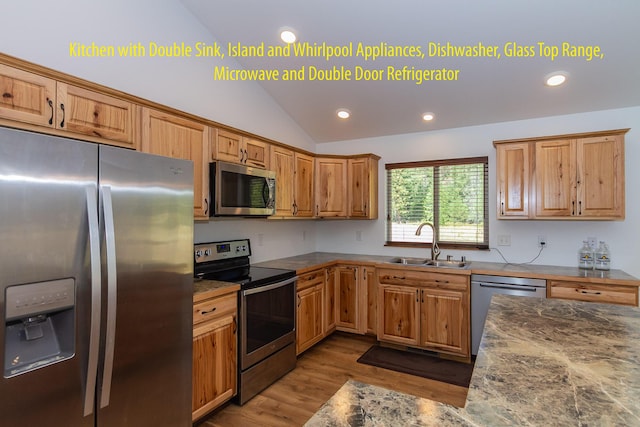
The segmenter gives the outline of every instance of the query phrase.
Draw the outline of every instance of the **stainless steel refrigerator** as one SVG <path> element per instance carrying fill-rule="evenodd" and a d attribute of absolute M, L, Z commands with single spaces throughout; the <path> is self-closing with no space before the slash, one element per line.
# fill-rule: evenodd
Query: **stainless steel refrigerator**
<path fill-rule="evenodd" d="M 118 427 L 129 426 L 191 426 L 193 227 L 193 171 L 191 162 L 149 155 L 128 150 L 0 127 L 0 354 L 3 370 L 0 380 L 0 424 L 10 426 Z"/>

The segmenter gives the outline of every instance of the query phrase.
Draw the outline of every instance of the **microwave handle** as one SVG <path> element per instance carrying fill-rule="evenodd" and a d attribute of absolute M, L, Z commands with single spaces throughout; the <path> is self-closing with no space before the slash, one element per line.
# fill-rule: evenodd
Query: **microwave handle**
<path fill-rule="evenodd" d="M 270 207 L 274 205 L 274 190 L 272 185 L 269 185 L 270 181 L 269 179 L 265 179 L 263 187 L 263 193 L 262 191 L 263 200 L 265 204 L 265 207 Z"/>

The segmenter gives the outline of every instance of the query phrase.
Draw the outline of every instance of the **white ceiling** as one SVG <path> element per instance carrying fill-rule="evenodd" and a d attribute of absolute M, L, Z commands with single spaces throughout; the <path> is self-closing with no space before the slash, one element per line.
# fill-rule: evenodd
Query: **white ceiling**
<path fill-rule="evenodd" d="M 287 82 L 260 82 L 262 86 L 316 143 L 399 134 L 640 105 L 640 0 L 616 0 L 608 2 L 591 0 L 486 0 L 482 1 L 434 0 L 332 0 L 314 1 L 292 0 L 180 0 L 209 29 L 213 39 L 224 44 L 230 43 L 282 45 L 278 37 L 281 27 L 290 27 L 296 30 L 300 42 L 334 45 L 357 44 L 421 45 L 425 59 L 393 58 L 365 61 L 360 57 L 341 58 L 328 61 L 322 58 L 268 57 L 236 58 L 244 69 L 298 69 L 303 66 L 320 68 L 343 67 L 354 70 L 357 65 L 369 69 L 385 69 L 389 67 L 443 68 L 460 69 L 457 81 L 426 82 L 418 86 L 413 81 Z M 461 45 L 498 45 L 502 58 L 429 57 L 428 42 Z M 564 41 L 576 45 L 598 45 L 604 55 L 603 59 L 560 57 L 553 59 L 538 56 L 538 41 L 550 45 L 561 45 Z M 536 58 L 506 58 L 503 48 L 506 42 L 535 47 Z M 550 88 L 543 85 L 543 77 L 556 69 L 570 73 L 569 81 L 561 87 Z M 352 111 L 352 117 L 347 121 L 336 119 L 335 112 L 341 106 Z M 427 110 L 436 114 L 432 122 L 423 122 L 420 115 Z"/>

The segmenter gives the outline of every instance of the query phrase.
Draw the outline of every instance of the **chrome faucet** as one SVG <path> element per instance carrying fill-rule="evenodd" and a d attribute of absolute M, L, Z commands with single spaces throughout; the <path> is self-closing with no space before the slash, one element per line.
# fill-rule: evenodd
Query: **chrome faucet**
<path fill-rule="evenodd" d="M 432 230 L 432 239 L 431 256 L 431 260 L 436 260 L 440 254 L 440 250 L 437 243 L 436 236 L 436 231 L 434 225 L 430 222 L 422 222 L 418 227 L 415 233 L 416 237 L 417 236 L 421 235 L 422 228 L 426 225 L 430 226 Z"/>

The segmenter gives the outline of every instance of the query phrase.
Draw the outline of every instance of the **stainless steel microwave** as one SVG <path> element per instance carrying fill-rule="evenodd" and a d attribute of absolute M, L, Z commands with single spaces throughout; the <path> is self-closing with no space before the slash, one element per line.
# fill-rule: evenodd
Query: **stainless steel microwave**
<path fill-rule="evenodd" d="M 210 211 L 210 216 L 267 216 L 275 214 L 275 172 L 247 166 L 219 161 L 210 163 L 210 188 L 213 207 Z"/>

